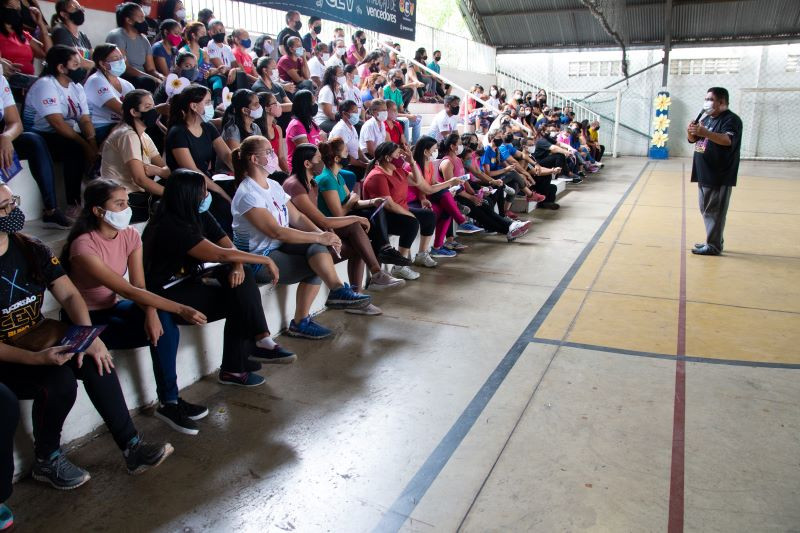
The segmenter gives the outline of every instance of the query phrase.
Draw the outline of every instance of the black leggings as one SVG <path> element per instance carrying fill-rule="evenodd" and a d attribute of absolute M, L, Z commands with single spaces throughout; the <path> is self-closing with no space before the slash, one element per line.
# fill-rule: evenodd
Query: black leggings
<path fill-rule="evenodd" d="M 475 220 L 487 231 L 492 231 L 500 233 L 508 233 L 511 222 L 505 217 L 500 215 L 495 212 L 492 205 L 485 199 L 481 206 L 477 206 L 469 200 L 460 196 L 455 196 L 458 203 L 466 206 L 470 209 L 469 216 Z"/>
<path fill-rule="evenodd" d="M 11 390 L 0 382 L 0 503 L 7 501 L 12 492 L 12 485 L 14 468 L 13 447 L 15 431 L 19 420 L 19 406 L 17 398 Z"/>
<path fill-rule="evenodd" d="M 373 250 L 376 254 L 390 244 L 387 218 L 385 209 L 381 209 L 378 214 L 372 217 L 376 208 L 366 208 L 351 211 L 351 215 L 367 218 L 370 222 L 370 228 L 368 235 L 371 245 L 372 243 Z"/>
<path fill-rule="evenodd" d="M 386 212 L 387 228 L 390 235 L 399 235 L 399 248 L 410 248 L 416 238 L 418 232 L 421 236 L 431 236 L 435 233 L 436 215 L 432 210 L 419 208 L 409 207 L 409 211 L 414 214 L 414 218 L 409 217 L 401 214 Z"/>
<path fill-rule="evenodd" d="M 54 160 L 63 163 L 63 173 L 65 184 L 66 200 L 68 205 L 77 205 L 81 203 L 81 182 L 87 174 L 89 163 L 86 159 L 82 145 L 72 139 L 67 138 L 53 132 L 36 132 L 43 137 Z"/>
<path fill-rule="evenodd" d="M 245 372 L 245 364 L 250 354 L 256 336 L 269 332 L 262 304 L 261 295 L 253 274 L 249 267 L 244 268 L 245 276 L 244 281 L 237 287 L 231 289 L 228 280 L 231 265 L 224 265 L 217 268 L 213 275 L 220 285 L 204 283 L 200 280 L 186 280 L 165 290 L 157 291 L 164 297 L 192 307 L 205 314 L 209 322 L 225 319 L 221 371 L 240 373 Z M 176 316 L 176 322 L 186 324 L 180 318 Z"/>
<path fill-rule="evenodd" d="M 61 432 L 63 424 L 75 401 L 77 392 L 77 379 L 82 380 L 90 400 L 103 419 L 119 448 L 124 451 L 137 432 L 129 413 L 115 370 L 100 375 L 94 359 L 85 355 L 80 369 L 77 365 L 77 359 L 73 358 L 62 366 L 48 365 L 43 366 L 12 363 L 0 363 L 0 382 L 6 385 L 20 400 L 34 399 L 32 415 L 35 453 L 37 458 L 45 459 L 60 447 Z"/>

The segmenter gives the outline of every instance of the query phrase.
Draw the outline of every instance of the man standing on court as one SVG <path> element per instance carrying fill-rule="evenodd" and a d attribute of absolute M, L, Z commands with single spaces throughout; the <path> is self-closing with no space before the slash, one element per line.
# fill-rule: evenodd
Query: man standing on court
<path fill-rule="evenodd" d="M 707 90 L 703 107 L 705 117 L 699 122 L 691 122 L 687 129 L 688 141 L 695 144 L 691 181 L 698 183 L 699 203 L 707 234 L 706 243 L 696 244 L 691 252 L 698 255 L 720 255 L 723 249 L 723 234 L 732 188 L 736 185 L 739 164 L 742 129 L 742 121 L 737 115 L 728 109 L 729 95 L 726 89 L 719 87 L 713 87 Z"/>

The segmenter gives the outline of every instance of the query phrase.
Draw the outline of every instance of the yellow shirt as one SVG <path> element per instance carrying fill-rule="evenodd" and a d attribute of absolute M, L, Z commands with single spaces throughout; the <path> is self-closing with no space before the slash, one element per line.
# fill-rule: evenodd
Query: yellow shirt
<path fill-rule="evenodd" d="M 598 141 L 598 131 L 591 128 L 588 129 L 590 139 L 593 143 Z"/>

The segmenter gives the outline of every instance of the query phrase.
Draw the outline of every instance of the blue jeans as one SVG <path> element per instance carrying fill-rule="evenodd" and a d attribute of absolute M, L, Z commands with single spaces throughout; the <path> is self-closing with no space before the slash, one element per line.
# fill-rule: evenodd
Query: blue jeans
<path fill-rule="evenodd" d="M 27 131 L 22 133 L 12 143 L 20 160 L 28 160 L 31 172 L 39 188 L 45 210 L 55 209 L 56 205 L 56 196 L 54 184 L 54 165 L 45 139 L 37 133 Z"/>
<path fill-rule="evenodd" d="M 118 349 L 129 349 L 149 346 L 157 388 L 158 397 L 162 404 L 177 401 L 179 392 L 177 384 L 176 360 L 180 334 L 172 314 L 164 311 L 157 311 L 164 333 L 159 339 L 156 346 L 151 346 L 144 329 L 145 314 L 143 310 L 131 300 L 120 300 L 115 306 L 109 309 L 90 311 L 91 323 L 107 326 L 100 337 L 109 350 Z"/>
<path fill-rule="evenodd" d="M 419 117 L 412 119 L 404 117 L 398 117 L 398 121 L 399 121 L 403 124 L 406 137 L 410 144 L 415 144 L 419 139 L 421 135 L 421 118 Z M 409 126 L 411 129 L 411 133 L 409 138 Z"/>

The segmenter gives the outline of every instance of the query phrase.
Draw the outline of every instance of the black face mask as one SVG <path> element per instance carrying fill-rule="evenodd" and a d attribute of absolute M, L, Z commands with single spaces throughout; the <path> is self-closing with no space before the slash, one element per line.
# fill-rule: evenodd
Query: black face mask
<path fill-rule="evenodd" d="M 365 38 L 362 38 L 361 37 L 360 42 L 363 46 L 366 42 L 368 40 Z"/>
<path fill-rule="evenodd" d="M 224 32 L 222 33 L 218 33 L 213 35 L 213 41 L 218 44 L 220 44 L 224 42 L 225 38 L 225 34 Z"/>
<path fill-rule="evenodd" d="M 85 14 L 84 10 L 80 9 L 74 12 L 68 14 L 70 21 L 78 26 L 82 25 L 85 21 Z"/>
<path fill-rule="evenodd" d="M 198 45 L 203 48 L 205 48 L 208 44 L 210 40 L 210 38 L 206 35 L 207 36 L 203 36 L 198 39 Z"/>
<path fill-rule="evenodd" d="M 180 76 L 185 78 L 189 80 L 190 81 L 194 81 L 196 77 L 198 72 L 197 68 L 191 68 L 189 69 L 182 69 L 180 72 Z"/>
<path fill-rule="evenodd" d="M 87 73 L 86 69 L 80 68 L 74 69 L 69 69 L 67 75 L 72 82 L 79 84 L 86 78 Z"/>
<path fill-rule="evenodd" d="M 148 129 L 149 128 L 155 126 L 156 122 L 158 121 L 159 115 L 158 111 L 154 108 L 150 108 L 152 109 L 146 111 L 140 112 L 141 116 L 139 117 Z"/>
<path fill-rule="evenodd" d="M 503 140 L 499 138 L 495 138 L 492 142 L 494 146 L 498 147 L 502 145 L 503 141 Z"/>
<path fill-rule="evenodd" d="M 23 229 L 25 221 L 25 216 L 23 212 L 19 207 L 15 207 L 8 215 L 0 218 L 0 232 L 11 234 L 19 232 Z"/>
<path fill-rule="evenodd" d="M 395 87 L 401 87 L 403 84 L 403 80 L 401 79 L 394 79 L 393 82 Z"/>
<path fill-rule="evenodd" d="M 449 108 L 452 116 L 458 114 L 459 110 L 459 106 L 457 105 L 453 106 L 449 106 L 451 107 Z"/>
<path fill-rule="evenodd" d="M 321 26 L 317 25 L 318 26 L 314 26 L 313 29 L 314 33 L 318 35 L 321 33 Z"/>
<path fill-rule="evenodd" d="M 434 61 L 438 63 L 440 61 L 441 57 L 439 56 L 434 56 Z"/>
<path fill-rule="evenodd" d="M 401 69 L 404 75 L 407 74 L 407 68 L 402 68 L 404 69 Z"/>
<path fill-rule="evenodd" d="M 136 22 L 132 25 L 136 31 L 141 34 L 146 34 L 148 30 L 148 26 L 146 22 L 144 21 L 140 21 L 142 22 Z"/>
<path fill-rule="evenodd" d="M 313 103 L 310 110 L 312 117 L 317 115 L 318 113 L 318 105 L 317 103 Z"/>
<path fill-rule="evenodd" d="M 379 84 L 375 84 L 375 89 L 377 90 L 381 90 L 384 86 L 384 84 L 382 83 L 377 83 Z"/>
<path fill-rule="evenodd" d="M 472 142 L 468 145 L 471 150 L 476 151 L 478 150 L 478 143 L 476 142 Z"/>
<path fill-rule="evenodd" d="M 3 19 L 16 30 L 22 26 L 22 18 L 19 10 L 8 8 L 3 8 Z"/>
<path fill-rule="evenodd" d="M 513 135 L 506 135 L 504 139 L 505 144 L 509 144 L 513 143 L 514 138 Z"/>
<path fill-rule="evenodd" d="M 294 23 L 294 27 L 295 31 L 299 31 L 302 27 L 302 22 L 298 20 Z"/>
<path fill-rule="evenodd" d="M 33 18 L 31 13 L 27 6 L 22 5 L 20 11 L 21 19 L 23 26 L 35 28 L 37 25 Z"/>

